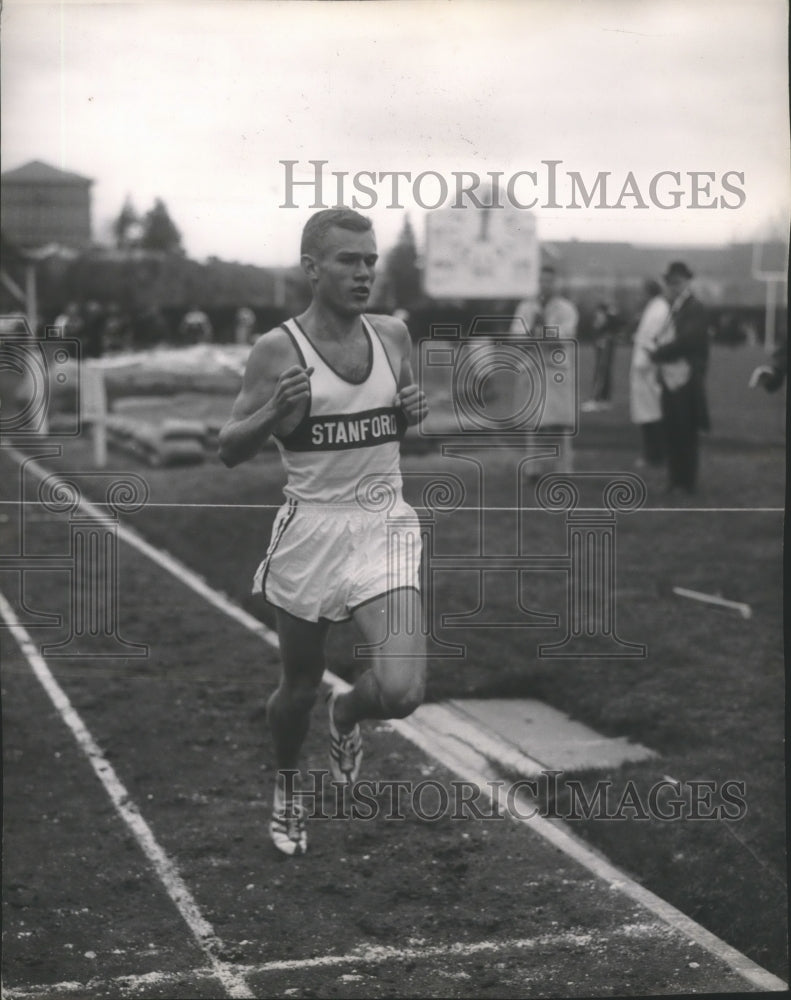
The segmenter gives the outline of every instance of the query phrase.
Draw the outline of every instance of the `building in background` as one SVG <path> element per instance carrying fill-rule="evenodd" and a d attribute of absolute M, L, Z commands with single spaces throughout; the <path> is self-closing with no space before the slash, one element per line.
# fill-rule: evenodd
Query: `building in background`
<path fill-rule="evenodd" d="M 41 161 L 36 160 L 0 175 L 1 208 L 3 233 L 6 239 L 20 248 L 39 248 L 52 244 L 75 249 L 85 249 L 91 245 L 91 179 L 53 167 Z"/>

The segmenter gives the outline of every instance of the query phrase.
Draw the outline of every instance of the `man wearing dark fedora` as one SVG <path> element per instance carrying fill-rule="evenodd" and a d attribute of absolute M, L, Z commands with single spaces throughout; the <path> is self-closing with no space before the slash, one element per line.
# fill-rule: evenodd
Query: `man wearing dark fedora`
<path fill-rule="evenodd" d="M 683 261 L 673 261 L 663 277 L 671 310 L 666 335 L 662 337 L 652 353 L 652 359 L 657 364 L 662 385 L 662 410 L 666 441 L 670 492 L 681 490 L 691 495 L 697 487 L 698 461 L 698 431 L 711 429 L 705 390 L 705 379 L 709 349 L 707 314 L 704 306 L 691 292 L 690 283 L 695 275 Z"/>

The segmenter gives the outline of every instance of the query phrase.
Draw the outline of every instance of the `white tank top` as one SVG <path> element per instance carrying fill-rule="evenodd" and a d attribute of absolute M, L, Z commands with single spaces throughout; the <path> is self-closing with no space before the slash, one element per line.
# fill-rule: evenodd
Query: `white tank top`
<path fill-rule="evenodd" d="M 303 366 L 315 368 L 310 379 L 309 407 L 296 429 L 282 439 L 275 437 L 288 477 L 284 493 L 299 502 L 359 506 L 358 484 L 366 491 L 371 488 L 371 476 L 381 477 L 400 500 L 402 485 L 398 444 L 408 426 L 403 411 L 395 405 L 397 379 L 378 333 L 365 318 L 361 317 L 369 348 L 369 371 L 361 382 L 353 382 L 340 375 L 321 355 L 295 319 L 288 320 L 282 326 L 290 336 Z"/>

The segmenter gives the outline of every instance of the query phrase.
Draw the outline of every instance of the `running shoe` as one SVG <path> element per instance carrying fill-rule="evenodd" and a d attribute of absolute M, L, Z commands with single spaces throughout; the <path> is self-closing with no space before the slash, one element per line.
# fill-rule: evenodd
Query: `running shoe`
<path fill-rule="evenodd" d="M 362 741 L 359 725 L 355 725 L 349 733 L 340 733 L 334 724 L 334 707 L 338 692 L 332 691 L 328 697 L 328 708 L 330 735 L 330 769 L 335 781 L 350 785 L 357 781 L 363 756 Z"/>
<path fill-rule="evenodd" d="M 274 799 L 273 812 L 269 827 L 270 835 L 275 847 L 281 852 L 290 856 L 305 854 L 307 849 L 307 836 L 305 812 L 303 807 L 294 798 L 286 799 L 280 789 L 276 789 Z"/>

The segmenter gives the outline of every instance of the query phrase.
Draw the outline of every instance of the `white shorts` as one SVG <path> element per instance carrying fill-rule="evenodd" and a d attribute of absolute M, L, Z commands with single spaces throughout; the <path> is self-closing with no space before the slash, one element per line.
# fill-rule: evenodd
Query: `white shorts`
<path fill-rule="evenodd" d="M 419 522 L 415 511 L 401 499 L 388 513 L 370 512 L 357 508 L 305 505 L 290 499 L 279 511 L 274 521 L 269 548 L 254 577 L 253 593 L 262 593 L 268 602 L 301 619 L 310 621 L 327 620 L 334 622 L 349 620 L 355 608 L 396 589 L 419 589 L 419 571 L 422 547 Z"/>

